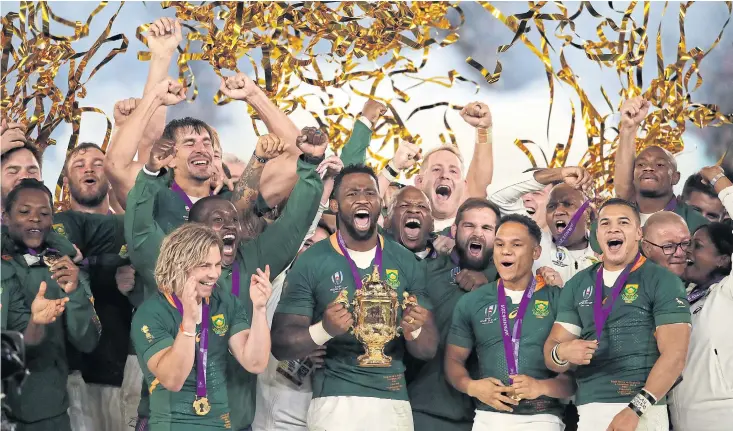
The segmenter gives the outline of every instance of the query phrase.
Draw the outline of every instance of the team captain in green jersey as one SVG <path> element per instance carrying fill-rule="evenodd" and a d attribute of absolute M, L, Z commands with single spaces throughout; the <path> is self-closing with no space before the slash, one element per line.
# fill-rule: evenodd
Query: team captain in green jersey
<path fill-rule="evenodd" d="M 492 254 L 495 228 L 500 217 L 499 209 L 487 199 L 469 198 L 458 209 L 454 224 L 451 228 L 451 236 L 456 239 L 456 245 L 451 255 L 440 255 L 423 261 L 427 274 L 426 292 L 433 306 L 432 314 L 440 336 L 437 355 L 427 362 L 412 360 L 408 361 L 408 391 L 416 430 L 428 431 L 471 430 L 474 414 L 474 404 L 470 397 L 457 391 L 446 381 L 444 367 L 444 353 L 453 313 L 457 302 L 469 291 L 496 279 L 497 273 L 493 263 Z"/>
<path fill-rule="evenodd" d="M 144 302 L 134 315 L 131 334 L 137 355 L 150 386 L 150 417 L 149 426 L 151 431 L 180 430 L 231 429 L 230 410 L 227 394 L 227 361 L 230 354 L 250 373 L 261 373 L 266 369 L 270 347 L 270 338 L 265 309 L 271 291 L 269 268 L 251 275 L 249 292 L 254 311 L 250 319 L 244 305 L 226 289 L 215 286 L 221 272 L 223 243 L 214 230 L 199 223 L 188 223 L 173 231 L 163 242 L 155 272 L 159 292 Z"/>
<path fill-rule="evenodd" d="M 551 333 L 544 346 L 545 362 L 550 369 L 561 373 L 576 366 L 579 431 L 668 430 L 668 420 L 665 396 L 672 387 L 684 368 L 690 334 L 690 312 L 683 285 L 677 276 L 640 255 L 639 242 L 642 236 L 640 216 L 636 207 L 627 201 L 616 198 L 606 202 L 599 211 L 598 237 L 603 253 L 603 262 L 581 271 L 566 284 L 561 295 L 559 310 Z"/>
<path fill-rule="evenodd" d="M 315 244 L 300 256 L 288 274 L 273 322 L 273 354 L 278 360 L 301 359 L 325 343 L 327 349 L 324 368 L 314 371 L 313 394 L 307 420 L 309 430 L 373 430 L 378 429 L 413 430 L 413 422 L 404 377 L 403 355 L 405 347 L 416 358 L 428 360 L 436 353 L 437 335 L 429 310 L 430 306 L 425 294 L 424 270 L 411 252 L 377 234 L 377 222 L 381 207 L 377 181 L 373 170 L 362 165 L 353 165 L 343 169 L 336 177 L 331 208 L 337 215 L 339 230 L 328 240 Z M 360 367 L 357 357 L 363 353 L 362 344 L 347 330 L 355 323 L 351 312 L 335 301 L 341 292 L 347 292 L 350 301 L 361 286 L 363 278 L 372 272 L 374 267 L 378 268 L 380 277 L 401 299 L 406 291 L 419 305 L 409 306 L 404 312 L 399 308 L 397 319 L 407 341 L 397 338 L 386 344 L 385 353 L 393 358 L 389 367 Z"/>
<path fill-rule="evenodd" d="M 459 300 L 453 315 L 453 322 L 448 336 L 445 360 L 446 378 L 456 389 L 477 399 L 479 403 L 473 426 L 474 431 L 504 430 L 527 431 L 561 431 L 564 427 L 560 418 L 562 409 L 558 399 L 570 397 L 574 391 L 571 379 L 564 374 L 558 375 L 545 367 L 542 346 L 551 329 L 559 305 L 560 287 L 546 285 L 542 277 L 535 277 L 532 270 L 534 262 L 540 257 L 542 232 L 538 225 L 527 216 L 514 214 L 503 217 L 497 227 L 492 258 L 500 277 L 498 281 L 487 284 L 465 295 Z M 471 377 L 465 363 L 475 351 L 479 364 L 478 380 Z"/>

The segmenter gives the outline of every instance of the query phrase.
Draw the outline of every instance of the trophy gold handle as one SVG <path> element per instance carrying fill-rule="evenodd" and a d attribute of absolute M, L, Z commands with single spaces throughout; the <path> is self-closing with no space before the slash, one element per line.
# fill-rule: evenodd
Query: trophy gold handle
<path fill-rule="evenodd" d="M 410 299 L 409 298 L 409 293 L 405 291 L 404 293 L 403 291 L 403 296 L 402 309 L 404 310 L 409 306 L 418 306 L 417 302 Z"/>

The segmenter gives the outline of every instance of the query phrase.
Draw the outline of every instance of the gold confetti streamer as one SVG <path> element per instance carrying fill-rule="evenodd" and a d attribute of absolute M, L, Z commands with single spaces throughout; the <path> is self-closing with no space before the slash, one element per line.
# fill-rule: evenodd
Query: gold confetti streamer
<path fill-rule="evenodd" d="M 27 129 L 27 136 L 43 151 L 50 145 L 55 145 L 56 141 L 51 136 L 56 127 L 63 122 L 71 123 L 72 132 L 67 149 L 67 154 L 77 145 L 82 113 L 91 112 L 105 115 L 103 111 L 94 107 L 79 107 L 79 100 L 86 97 L 86 85 L 97 72 L 117 55 L 126 51 L 129 40 L 122 34 L 110 36 L 112 26 L 123 4 L 119 6 L 102 33 L 87 51 L 77 53 L 72 44 L 89 35 L 91 21 L 107 6 L 107 2 L 102 2 L 90 13 L 85 22 L 68 20 L 56 15 L 46 1 L 39 2 L 21 1 L 19 12 L 10 12 L 3 16 L 1 97 L 3 118 L 9 121 L 23 123 Z M 119 46 L 113 49 L 82 79 L 90 61 L 105 43 L 119 42 Z M 68 208 L 68 194 L 63 189 L 63 180 L 59 177 L 55 191 L 56 211 Z M 55 82 L 60 68 L 67 65 L 69 69 L 66 90 L 62 90 Z M 50 26 L 51 21 L 74 30 L 71 36 L 51 33 Z M 102 147 L 106 149 L 113 126 L 107 117 L 107 128 Z"/>
<path fill-rule="evenodd" d="M 478 85 L 452 70 L 444 77 L 422 78 L 416 75 L 425 66 L 431 47 L 446 47 L 458 40 L 457 30 L 464 19 L 463 11 L 455 4 L 448 2 L 217 2 L 204 4 L 188 2 L 162 2 L 163 8 L 174 8 L 177 16 L 189 27 L 178 63 L 180 79 L 193 88 L 194 97 L 198 92 L 190 66 L 190 61 L 207 61 L 220 76 L 223 70 L 239 71 L 238 60 L 247 57 L 254 69 L 254 79 L 281 110 L 289 114 L 300 106 L 305 109 L 308 98 L 319 98 L 324 105 L 324 115 L 309 111 L 321 127 L 327 130 L 333 150 L 341 148 L 348 139 L 355 116 L 347 112 L 351 94 L 378 100 L 386 104 L 391 115 L 382 118 L 375 126 L 375 137 L 380 143 L 379 148 L 368 152 L 370 164 L 380 168 L 389 160 L 380 154 L 388 147 L 395 149 L 402 139 L 420 144 L 422 137 L 409 131 L 394 105 L 394 101 L 405 102 L 409 100 L 408 89 L 399 88 L 394 80 L 399 76 L 418 81 L 410 90 L 420 85 L 433 84 L 451 88 L 456 82 L 473 84 L 478 92 Z M 320 88 L 326 96 L 313 94 L 296 95 L 295 90 L 303 83 Z M 393 96 L 385 98 L 376 97 L 377 86 L 385 82 L 390 84 Z M 371 82 L 371 89 L 368 93 L 355 90 L 354 84 Z M 336 105 L 334 94 L 343 90 L 348 102 Z M 452 27 L 447 17 L 449 12 L 457 14 L 459 24 Z M 213 99 L 218 105 L 229 101 L 219 92 Z M 146 25 L 137 29 L 137 37 L 143 42 Z M 423 51 L 420 64 L 408 54 Z M 138 60 L 150 59 L 150 52 L 138 52 Z M 256 114 L 251 107 L 249 111 L 257 134 Z M 436 29 L 448 34 L 438 41 L 435 36 Z M 454 141 L 453 133 L 445 120 L 449 140 Z M 261 53 L 261 60 L 257 63 L 251 57 Z M 447 102 L 432 107 L 444 106 L 451 109 Z M 429 108 L 420 106 L 413 113 Z"/>
<path fill-rule="evenodd" d="M 733 114 L 722 114 L 716 105 L 692 103 L 692 94 L 703 82 L 698 68 L 705 56 L 718 45 L 730 20 L 732 7 L 731 2 L 718 3 L 727 7 L 728 17 L 712 45 L 706 51 L 696 47 L 688 50 L 685 37 L 685 16 L 693 2 L 679 3 L 679 42 L 675 61 L 665 66 L 661 46 L 662 28 L 661 21 L 657 31 L 656 44 L 658 76 L 645 87 L 642 78 L 645 55 L 649 47 L 648 30 L 650 2 L 643 3 L 643 23 L 637 24 L 632 16 L 639 2 L 631 2 L 624 12 L 617 10 L 609 3 L 612 10 L 621 16 L 620 24 L 598 13 L 590 2 L 582 2 L 577 11 L 571 14 L 561 2 L 551 2 L 560 13 L 543 13 L 548 2 L 530 2 L 528 12 L 506 16 L 495 6 L 487 2 L 480 2 L 484 8 L 513 32 L 514 36 L 511 42 L 498 48 L 498 54 L 505 52 L 520 41 L 538 57 L 545 68 L 550 92 L 550 109 L 548 115 L 548 135 L 554 97 L 555 81 L 570 87 L 581 101 L 580 112 L 587 136 L 587 150 L 579 163 L 594 175 L 594 187 L 598 198 L 603 199 L 613 195 L 614 155 L 618 140 L 617 136 L 610 141 L 605 139 L 606 122 L 614 113 L 602 115 L 591 102 L 565 57 L 563 50 L 567 47 L 582 50 L 588 59 L 616 72 L 623 87 L 618 96 L 618 109 L 624 100 L 641 95 L 651 102 L 654 108 L 642 125 L 642 137 L 637 140 L 637 151 L 647 145 L 659 145 L 674 153 L 680 153 L 684 146 L 682 138 L 687 120 L 699 128 L 733 124 Z M 575 21 L 585 11 L 599 21 L 596 28 L 598 41 L 584 40 L 575 33 Z M 575 106 L 571 99 L 572 121 L 567 143 L 557 145 L 547 167 L 565 166 L 571 145 L 576 118 Z M 493 73 L 470 57 L 465 61 L 480 72 L 489 84 L 499 80 L 503 68 L 498 59 Z M 552 47 L 545 26 L 553 20 L 556 24 L 554 37 L 562 43 L 556 55 L 561 67 L 555 71 L 548 47 Z M 514 142 L 527 156 L 533 166 L 537 165 L 529 146 L 533 141 L 518 139 Z M 537 29 L 540 36 L 540 48 L 535 47 L 526 34 L 533 25 Z M 613 112 L 613 105 L 605 89 L 601 86 L 600 91 L 607 105 Z M 612 31 L 618 33 L 615 41 L 606 36 Z M 665 4 L 662 17 L 669 4 Z M 695 77 L 694 86 L 689 82 Z"/>

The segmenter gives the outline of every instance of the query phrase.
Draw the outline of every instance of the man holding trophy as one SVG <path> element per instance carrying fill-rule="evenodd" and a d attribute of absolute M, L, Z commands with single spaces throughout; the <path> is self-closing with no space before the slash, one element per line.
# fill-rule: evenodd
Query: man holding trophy
<path fill-rule="evenodd" d="M 342 170 L 335 180 L 331 210 L 337 214 L 339 230 L 327 240 L 314 245 L 301 255 L 288 275 L 272 327 L 272 353 L 279 360 L 303 358 L 321 346 L 326 346 L 325 365 L 314 373 L 313 395 L 308 414 L 308 428 L 312 430 L 365 430 L 383 429 L 413 431 L 413 422 L 404 376 L 403 356 L 405 348 L 416 358 L 427 360 L 434 356 L 437 348 L 437 334 L 424 290 L 425 272 L 411 252 L 377 234 L 377 223 L 381 206 L 376 176 L 370 168 L 360 165 L 352 165 Z"/>

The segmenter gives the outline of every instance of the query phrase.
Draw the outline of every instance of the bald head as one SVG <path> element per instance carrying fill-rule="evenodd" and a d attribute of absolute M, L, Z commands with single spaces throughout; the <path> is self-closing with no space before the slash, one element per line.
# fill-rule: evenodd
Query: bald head
<path fill-rule="evenodd" d="M 686 266 L 686 252 L 690 242 L 690 233 L 684 219 L 676 213 L 669 211 L 662 211 L 654 214 L 649 218 L 643 228 L 643 240 L 642 249 L 647 257 L 656 263 L 665 267 L 678 276 L 682 276 Z"/>

